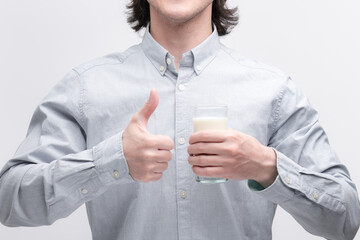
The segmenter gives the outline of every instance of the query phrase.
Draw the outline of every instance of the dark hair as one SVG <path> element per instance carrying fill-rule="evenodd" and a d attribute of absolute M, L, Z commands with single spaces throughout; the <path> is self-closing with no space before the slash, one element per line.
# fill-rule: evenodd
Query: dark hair
<path fill-rule="evenodd" d="M 238 23 L 237 7 L 233 8 L 228 8 L 226 5 L 226 0 L 214 0 L 212 8 L 212 23 L 216 26 L 219 36 L 225 35 L 231 32 L 231 31 Z M 132 0 L 127 6 L 128 12 L 128 16 L 127 21 L 135 31 L 139 31 L 142 28 L 147 26 L 150 21 L 150 10 L 149 3 L 145 0 Z"/>

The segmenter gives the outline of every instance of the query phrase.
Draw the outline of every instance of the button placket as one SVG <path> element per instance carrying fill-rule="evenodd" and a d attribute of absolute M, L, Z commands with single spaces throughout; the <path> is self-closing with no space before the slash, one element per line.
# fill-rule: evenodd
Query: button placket
<path fill-rule="evenodd" d="M 191 170 L 189 168 L 187 148 L 186 148 L 188 141 L 189 133 L 189 129 L 192 124 L 191 113 L 190 115 L 189 107 L 191 106 L 189 93 L 184 91 L 193 73 L 194 69 L 192 68 L 180 66 L 175 88 L 175 124 L 176 154 L 176 181 L 177 183 L 176 188 L 178 203 L 178 213 L 179 239 L 185 238 L 187 239 L 186 235 L 191 228 L 190 222 L 191 216 L 189 196 L 189 190 L 193 179 Z"/>

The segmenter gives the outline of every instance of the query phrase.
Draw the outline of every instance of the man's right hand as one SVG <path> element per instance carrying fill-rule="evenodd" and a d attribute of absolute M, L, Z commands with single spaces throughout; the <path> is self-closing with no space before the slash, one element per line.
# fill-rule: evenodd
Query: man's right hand
<path fill-rule="evenodd" d="M 150 97 L 143 107 L 136 113 L 135 113 L 127 127 L 124 131 L 122 137 L 123 151 L 129 167 L 130 174 L 134 180 L 144 182 L 157 181 L 162 177 L 162 173 L 167 169 L 168 163 L 172 157 L 171 151 L 174 147 L 174 142 L 170 137 L 161 135 L 152 135 L 147 130 L 147 124 L 148 120 L 158 105 L 159 99 L 156 89 L 152 88 L 150 93 Z"/>

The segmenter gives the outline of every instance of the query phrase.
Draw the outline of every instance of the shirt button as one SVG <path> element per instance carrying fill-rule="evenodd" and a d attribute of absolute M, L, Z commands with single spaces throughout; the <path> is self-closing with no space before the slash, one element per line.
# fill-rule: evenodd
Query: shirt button
<path fill-rule="evenodd" d="M 166 61 L 169 66 L 172 62 L 171 58 L 167 58 Z"/>
<path fill-rule="evenodd" d="M 85 188 L 81 189 L 81 191 L 82 194 L 87 194 L 88 192 L 89 191 Z"/>
<path fill-rule="evenodd" d="M 164 66 L 160 66 L 159 70 L 162 72 L 166 71 L 165 70 L 165 67 Z"/>
<path fill-rule="evenodd" d="M 112 172 L 114 173 L 113 174 L 114 178 L 119 178 L 120 176 L 119 172 L 116 170 Z"/>
<path fill-rule="evenodd" d="M 185 88 L 186 87 L 182 84 L 179 84 L 178 89 L 181 91 L 183 91 Z"/>
<path fill-rule="evenodd" d="M 289 177 L 286 177 L 285 180 L 286 183 L 289 184 L 291 183 L 291 181 Z"/>
<path fill-rule="evenodd" d="M 198 71 L 202 71 L 200 70 L 202 69 L 200 65 L 197 65 L 196 68 Z"/>
<path fill-rule="evenodd" d="M 180 192 L 180 196 L 182 199 L 186 199 L 187 195 L 187 192 L 186 191 L 182 191 Z"/>
<path fill-rule="evenodd" d="M 315 193 L 313 196 L 316 201 L 317 199 L 318 201 L 319 195 Z"/>
<path fill-rule="evenodd" d="M 185 144 L 185 138 L 182 137 L 178 139 L 179 144 L 182 144 L 180 145 Z"/>

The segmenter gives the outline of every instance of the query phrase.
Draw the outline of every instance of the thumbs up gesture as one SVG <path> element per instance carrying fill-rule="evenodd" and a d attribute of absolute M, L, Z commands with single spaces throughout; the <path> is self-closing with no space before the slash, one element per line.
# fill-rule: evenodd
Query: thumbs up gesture
<path fill-rule="evenodd" d="M 148 120 L 158 105 L 159 99 L 156 89 L 152 88 L 150 93 L 150 97 L 143 107 L 139 111 L 133 115 L 132 119 L 123 133 L 122 139 L 123 147 L 123 151 L 129 167 L 130 174 L 134 180 L 144 182 L 157 181 L 162 177 L 162 173 L 167 169 L 168 163 L 172 157 L 170 150 L 174 148 L 174 143 L 170 137 L 161 135 L 152 135 L 147 130 L 147 124 Z"/>

